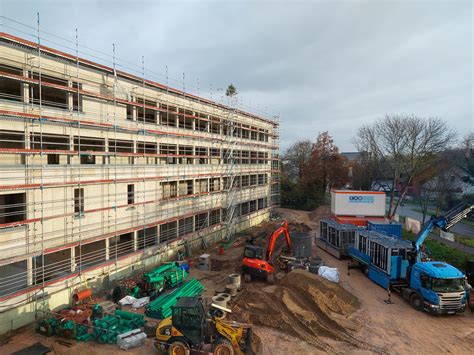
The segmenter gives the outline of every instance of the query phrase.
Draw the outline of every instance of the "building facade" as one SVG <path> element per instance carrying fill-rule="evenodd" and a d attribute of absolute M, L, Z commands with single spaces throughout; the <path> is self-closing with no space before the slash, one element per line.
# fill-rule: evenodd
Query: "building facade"
<path fill-rule="evenodd" d="M 130 273 L 175 257 L 178 251 L 188 251 L 204 247 L 269 218 L 271 208 L 278 203 L 278 122 L 234 109 L 232 102 L 226 106 L 93 62 L 1 32 L 0 82 L 0 334 L 32 321 L 39 310 L 51 309 L 68 302 L 74 289 L 87 283 L 98 287 Z"/>

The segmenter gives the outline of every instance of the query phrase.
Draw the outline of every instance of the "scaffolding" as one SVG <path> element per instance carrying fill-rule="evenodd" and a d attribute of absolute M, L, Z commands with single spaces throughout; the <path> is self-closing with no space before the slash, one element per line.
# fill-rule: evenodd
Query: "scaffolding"
<path fill-rule="evenodd" d="M 182 91 L 170 87 L 167 72 L 165 85 L 146 79 L 154 76 L 142 59 L 139 77 L 117 69 L 133 69 L 116 59 L 113 47 L 111 67 L 81 58 L 82 53 L 77 32 L 73 44 L 75 56 L 42 45 L 50 37 L 39 29 L 39 21 L 35 42 L 0 32 L 2 55 L 0 63 L 0 220 L 0 266 L 3 276 L 0 282 L 0 311 L 27 300 L 64 280 L 94 276 L 98 269 L 114 272 L 127 265 L 159 257 L 188 245 L 206 247 L 210 240 L 229 239 L 237 230 L 259 222 L 278 202 L 279 186 L 278 121 L 245 112 L 233 97 L 227 106 L 186 92 L 184 77 Z"/>

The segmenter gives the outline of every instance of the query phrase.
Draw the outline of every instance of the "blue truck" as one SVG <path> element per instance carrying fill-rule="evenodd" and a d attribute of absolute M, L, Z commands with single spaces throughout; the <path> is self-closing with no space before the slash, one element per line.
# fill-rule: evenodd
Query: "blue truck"
<path fill-rule="evenodd" d="M 441 217 L 432 217 L 423 227 L 413 242 L 391 237 L 374 231 L 362 230 L 358 231 L 354 245 L 348 247 L 348 253 L 353 262 L 348 266 L 349 270 L 355 268 L 362 269 L 372 281 L 385 288 L 399 293 L 416 309 L 438 314 L 453 314 L 462 312 L 466 309 L 467 295 L 465 288 L 465 275 L 458 269 L 444 262 L 436 261 L 430 261 L 422 249 L 423 243 L 435 227 L 446 231 L 464 218 L 474 209 L 474 205 L 460 204 Z"/>

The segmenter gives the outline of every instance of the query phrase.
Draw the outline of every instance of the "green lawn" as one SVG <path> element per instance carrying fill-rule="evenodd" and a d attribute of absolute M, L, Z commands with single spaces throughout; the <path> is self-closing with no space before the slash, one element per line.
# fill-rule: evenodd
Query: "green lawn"
<path fill-rule="evenodd" d="M 474 226 L 474 222 L 471 221 L 467 219 L 464 219 L 459 222 L 460 223 L 472 226 Z M 429 219 L 431 215 L 434 215 L 436 211 L 434 210 L 428 210 L 427 213 L 427 219 Z M 423 212 L 421 208 L 411 208 L 411 210 L 416 212 L 423 213 Z M 440 211 L 440 213 L 443 213 L 443 211 Z"/>
<path fill-rule="evenodd" d="M 455 239 L 457 242 L 474 248 L 474 239 L 465 238 L 461 236 L 457 235 L 455 235 Z M 474 259 L 474 256 L 473 257 Z"/>
<path fill-rule="evenodd" d="M 466 261 L 469 260 L 474 259 L 474 257 L 468 254 L 453 248 L 447 246 L 437 241 L 433 240 L 427 239 L 424 244 L 428 247 L 431 253 L 430 257 L 435 260 L 444 261 L 456 267 L 461 270 L 465 270 Z M 414 240 L 415 236 L 416 235 L 403 229 L 403 238 L 409 240 Z"/>

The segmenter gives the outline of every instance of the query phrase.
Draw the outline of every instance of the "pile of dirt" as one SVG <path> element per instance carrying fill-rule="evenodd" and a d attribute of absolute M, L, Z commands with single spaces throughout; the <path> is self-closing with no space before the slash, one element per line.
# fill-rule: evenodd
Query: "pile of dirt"
<path fill-rule="evenodd" d="M 280 227 L 281 223 L 281 221 L 271 221 L 269 222 L 261 223 L 261 224 L 254 227 L 246 231 L 247 235 L 253 238 L 261 238 L 261 237 L 265 238 L 273 233 L 276 229 Z"/>
<path fill-rule="evenodd" d="M 309 213 L 309 219 L 315 223 L 319 223 L 320 219 L 324 217 L 326 217 L 330 215 L 330 206 L 328 205 L 323 205 L 325 206 L 321 206 L 314 210 Z"/>
<path fill-rule="evenodd" d="M 317 275 L 301 270 L 294 270 L 286 275 L 281 281 L 284 284 L 300 290 L 305 293 L 311 296 L 312 301 L 317 304 L 322 311 L 329 315 L 336 313 L 345 316 L 350 316 L 360 307 L 360 303 L 357 297 L 338 284 L 327 280 Z"/>
<path fill-rule="evenodd" d="M 311 231 L 312 229 L 307 224 L 303 223 L 289 223 L 288 228 L 289 231 L 292 232 L 296 232 L 307 233 Z"/>
<path fill-rule="evenodd" d="M 359 307 L 359 301 L 355 296 L 337 284 L 332 283 L 320 277 L 301 270 L 295 270 L 288 274 L 275 285 L 262 287 L 262 283 L 254 282 L 246 285 L 237 300 L 233 315 L 242 321 L 260 326 L 273 328 L 291 335 L 298 337 L 322 351 L 332 351 L 334 342 L 344 342 L 349 348 L 369 349 L 368 345 L 356 338 L 353 334 L 361 327 L 352 316 Z"/>

